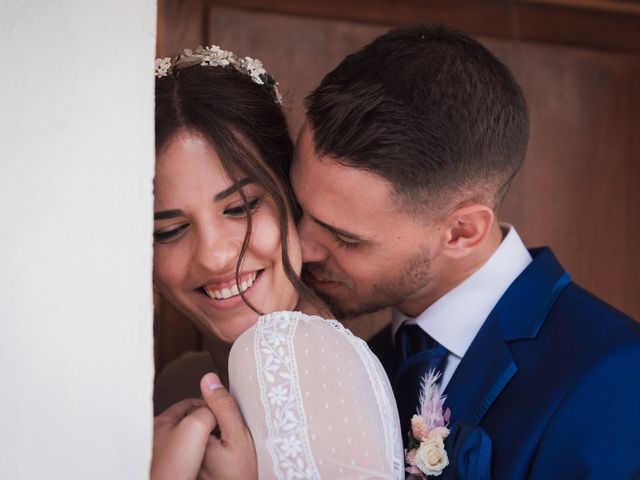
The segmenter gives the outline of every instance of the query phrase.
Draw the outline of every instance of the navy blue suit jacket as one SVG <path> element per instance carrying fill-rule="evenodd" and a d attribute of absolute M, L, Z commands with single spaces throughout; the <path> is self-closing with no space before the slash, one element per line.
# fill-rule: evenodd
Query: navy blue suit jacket
<path fill-rule="evenodd" d="M 450 436 L 445 444 L 451 462 L 439 479 L 468 478 L 518 479 L 617 479 L 640 478 L 640 325 L 574 284 L 548 248 L 531 250 L 533 261 L 512 284 L 490 314 L 465 355 L 444 392 L 447 396 L 446 405 L 451 409 Z M 370 346 L 379 356 L 385 368 L 392 368 L 393 355 L 389 329 L 385 329 L 370 341 Z"/>

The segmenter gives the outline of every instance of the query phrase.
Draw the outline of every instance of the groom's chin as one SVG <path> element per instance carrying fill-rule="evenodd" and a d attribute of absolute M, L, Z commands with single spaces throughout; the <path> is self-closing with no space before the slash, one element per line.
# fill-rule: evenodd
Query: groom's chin
<path fill-rule="evenodd" d="M 341 302 L 336 298 L 332 297 L 325 293 L 316 290 L 316 294 L 328 305 L 330 310 L 334 317 L 340 320 L 348 320 L 357 318 L 366 315 L 375 313 L 388 307 L 385 305 L 366 304 L 362 305 L 348 302 Z"/>

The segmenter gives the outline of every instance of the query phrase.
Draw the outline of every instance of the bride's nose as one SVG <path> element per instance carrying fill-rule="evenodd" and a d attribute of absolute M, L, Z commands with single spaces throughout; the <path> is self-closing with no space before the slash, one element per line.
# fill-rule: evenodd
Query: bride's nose
<path fill-rule="evenodd" d="M 197 239 L 197 243 L 194 250 L 193 259 L 196 265 L 213 273 L 222 272 L 228 272 L 234 270 L 239 256 L 243 238 L 239 239 L 227 232 L 217 229 L 212 226 L 208 226 L 200 231 Z"/>

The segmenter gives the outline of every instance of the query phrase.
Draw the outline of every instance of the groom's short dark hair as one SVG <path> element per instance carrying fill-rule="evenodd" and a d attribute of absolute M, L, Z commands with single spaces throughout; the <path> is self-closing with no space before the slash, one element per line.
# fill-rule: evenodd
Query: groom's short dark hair
<path fill-rule="evenodd" d="M 488 50 L 472 38 L 442 26 L 413 26 L 391 30 L 357 52 L 345 58 L 306 99 L 307 119 L 312 130 L 316 154 L 334 159 L 341 164 L 373 172 L 390 181 L 403 205 L 419 213 L 435 208 L 450 195 L 473 191 L 497 208 L 524 158 L 528 139 L 528 111 L 522 92 L 508 69 Z"/>

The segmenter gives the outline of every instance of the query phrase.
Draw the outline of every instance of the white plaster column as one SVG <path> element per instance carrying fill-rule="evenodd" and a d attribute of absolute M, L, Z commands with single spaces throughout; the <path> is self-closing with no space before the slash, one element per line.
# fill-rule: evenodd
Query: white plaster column
<path fill-rule="evenodd" d="M 154 163 L 153 105 L 156 5 L 155 0 L 64 0 L 0 0 L 0 479 L 40 479 L 142 479 L 148 477 L 152 432 L 152 299 L 151 280 L 152 182 Z"/>

